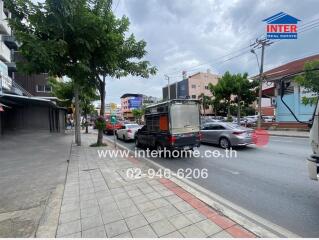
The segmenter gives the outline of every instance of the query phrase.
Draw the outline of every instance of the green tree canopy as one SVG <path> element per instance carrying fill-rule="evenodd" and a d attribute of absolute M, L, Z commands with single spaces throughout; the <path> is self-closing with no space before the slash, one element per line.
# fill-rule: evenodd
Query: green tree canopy
<path fill-rule="evenodd" d="M 317 101 L 318 96 L 319 92 L 319 61 L 309 61 L 311 62 L 306 62 L 304 66 L 304 74 L 295 77 L 295 81 L 301 85 L 301 86 L 305 87 L 307 91 L 312 92 L 316 94 L 316 96 L 312 97 L 303 97 L 302 99 L 302 103 L 306 105 L 312 105 L 316 103 Z"/>

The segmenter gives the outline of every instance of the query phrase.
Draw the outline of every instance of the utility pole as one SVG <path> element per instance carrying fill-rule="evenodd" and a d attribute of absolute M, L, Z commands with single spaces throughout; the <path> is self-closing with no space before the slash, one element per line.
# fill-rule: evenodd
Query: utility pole
<path fill-rule="evenodd" d="M 263 72 L 264 58 L 265 47 L 270 45 L 274 42 L 270 42 L 270 40 L 266 39 L 256 39 L 255 43 L 254 43 L 250 46 L 254 48 L 250 51 L 253 53 L 257 56 L 255 52 L 254 49 L 261 48 L 261 58 L 259 70 L 259 85 L 258 110 L 258 123 L 257 127 L 260 128 L 261 128 L 262 117 L 261 112 L 262 91 L 263 76 Z M 259 66 L 258 58 L 259 57 L 257 57 L 257 62 Z"/>
<path fill-rule="evenodd" d="M 170 79 L 168 75 L 164 75 L 168 82 L 168 100 L 170 100 Z"/>

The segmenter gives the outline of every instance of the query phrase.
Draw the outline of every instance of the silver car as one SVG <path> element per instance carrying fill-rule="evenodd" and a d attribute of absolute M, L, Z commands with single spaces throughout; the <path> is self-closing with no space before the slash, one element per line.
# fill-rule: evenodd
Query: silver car
<path fill-rule="evenodd" d="M 241 127 L 237 125 L 229 123 L 220 122 L 218 123 L 208 123 L 203 125 L 201 129 L 202 141 L 208 143 L 217 144 L 223 148 L 229 148 L 233 146 L 245 146 L 253 143 L 252 135 L 253 131 L 252 129 Z"/>

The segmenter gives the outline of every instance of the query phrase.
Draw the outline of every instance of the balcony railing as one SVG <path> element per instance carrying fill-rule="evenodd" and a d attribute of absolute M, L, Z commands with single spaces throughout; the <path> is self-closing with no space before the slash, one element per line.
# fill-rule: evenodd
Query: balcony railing
<path fill-rule="evenodd" d="M 2 90 L 6 90 L 10 91 L 12 88 L 13 81 L 12 80 L 9 76 L 4 75 L 0 73 L 0 92 L 4 91 Z"/>

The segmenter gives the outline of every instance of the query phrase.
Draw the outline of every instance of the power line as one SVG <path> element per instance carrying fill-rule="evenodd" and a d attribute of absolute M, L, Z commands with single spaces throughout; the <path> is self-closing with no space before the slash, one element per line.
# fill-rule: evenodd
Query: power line
<path fill-rule="evenodd" d="M 192 71 L 206 65 L 214 65 L 218 63 L 223 63 L 231 60 L 240 56 L 245 55 L 245 53 L 241 53 L 228 59 L 220 61 L 214 62 L 207 62 L 203 63 L 187 68 L 182 69 L 178 71 L 174 71 L 170 73 L 169 74 L 169 75 L 181 72 L 183 70 Z M 319 18 L 316 18 L 304 24 L 300 25 L 300 26 L 299 30 L 303 30 L 301 31 L 298 32 L 301 33 L 312 29 L 319 26 L 315 24 L 318 24 L 319 22 Z M 228 56 L 232 55 L 238 52 L 242 52 L 244 50 L 251 48 L 251 46 L 248 46 L 244 47 L 229 53 L 223 56 L 219 57 L 220 58 L 224 58 Z M 259 34 L 260 38 L 263 38 L 264 34 Z M 280 41 L 281 40 L 277 40 L 273 42 L 276 43 Z M 311 26 L 313 26 L 312 28 L 306 29 L 307 28 Z M 180 78 L 180 75 L 176 75 L 178 76 L 173 76 L 171 77 L 175 77 L 179 76 Z"/>

